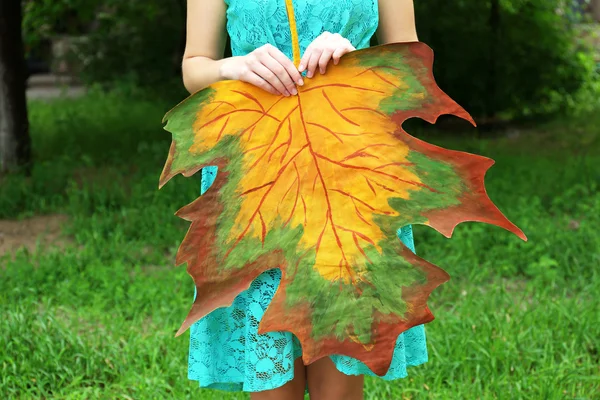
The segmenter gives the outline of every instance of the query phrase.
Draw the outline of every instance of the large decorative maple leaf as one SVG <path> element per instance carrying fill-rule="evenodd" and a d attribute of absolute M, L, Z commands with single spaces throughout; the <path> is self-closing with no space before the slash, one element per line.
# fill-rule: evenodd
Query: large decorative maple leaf
<path fill-rule="evenodd" d="M 480 221 L 500 226 L 525 239 L 523 232 L 505 218 L 488 197 L 484 187 L 484 175 L 494 161 L 484 157 L 437 147 L 408 135 L 400 126 L 412 116 L 434 123 L 440 114 L 452 114 L 473 122 L 469 115 L 436 86 L 432 74 L 432 49 L 421 43 L 382 45 L 350 53 L 324 74 L 308 80 L 295 97 L 275 96 L 240 81 L 221 81 L 185 100 L 166 115 L 166 129 L 174 135 L 170 153 L 160 181 L 161 186 L 178 173 L 189 177 L 205 166 L 217 165 L 219 172 L 210 190 L 176 214 L 192 223 L 177 255 L 177 264 L 186 263 L 197 288 L 197 298 L 178 334 L 216 308 L 227 306 L 263 271 L 280 267 L 283 279 L 259 326 L 259 333 L 270 331 L 292 331 L 301 341 L 305 365 L 330 354 L 344 354 L 361 360 L 376 373 L 383 376 L 389 367 L 398 334 L 434 318 L 426 303 L 431 291 L 450 278 L 446 272 L 412 253 L 396 236 L 397 229 L 408 224 L 427 224 L 449 238 L 455 226 L 462 221 Z"/>

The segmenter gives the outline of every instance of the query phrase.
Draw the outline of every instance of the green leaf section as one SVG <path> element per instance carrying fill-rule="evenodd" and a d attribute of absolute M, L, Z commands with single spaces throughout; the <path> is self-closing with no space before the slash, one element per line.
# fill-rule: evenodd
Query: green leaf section
<path fill-rule="evenodd" d="M 421 179 L 422 183 L 435 190 L 435 192 L 427 188 L 411 191 L 408 199 L 398 198 L 390 198 L 389 203 L 400 215 L 395 217 L 379 215 L 375 216 L 375 221 L 388 236 L 400 226 L 412 224 L 426 224 L 428 220 L 425 214 L 430 211 L 448 208 L 460 204 L 460 198 L 468 189 L 462 179 L 457 173 L 452 165 L 438 160 L 434 160 L 418 152 L 411 151 L 407 158 L 413 165 L 406 168 Z"/>
<path fill-rule="evenodd" d="M 163 122 L 168 121 L 164 129 L 172 133 L 172 138 L 176 145 L 171 167 L 173 174 L 182 172 L 196 167 L 200 164 L 210 161 L 210 157 L 214 154 L 220 154 L 213 151 L 200 154 L 190 154 L 189 149 L 193 146 L 196 136 L 194 129 L 195 123 L 198 115 L 202 112 L 203 107 L 211 103 L 213 97 L 216 91 L 215 89 L 208 87 L 189 97 L 171 110 L 164 117 Z M 218 143 L 213 150 L 222 149 L 225 144 Z"/>
<path fill-rule="evenodd" d="M 314 251 L 304 257 L 300 263 L 293 281 L 285 289 L 288 308 L 308 302 L 312 310 L 312 336 L 316 339 L 335 336 L 339 339 L 347 338 L 347 331 L 353 333 L 361 343 L 369 343 L 371 339 L 374 310 L 384 313 L 401 315 L 407 311 L 407 304 L 402 298 L 402 286 L 410 286 L 425 279 L 423 275 L 397 254 L 403 249 L 399 239 L 395 237 L 383 243 L 383 255 L 375 247 L 369 246 L 365 251 L 372 263 L 368 264 L 364 278 L 367 282 L 357 281 L 356 286 L 352 284 L 344 284 L 340 285 L 340 281 L 325 280 L 313 266 L 315 258 Z M 293 274 L 295 261 L 288 267 Z M 361 290 L 362 294 L 358 293 L 357 288 Z"/>
<path fill-rule="evenodd" d="M 428 77 L 428 69 L 422 64 L 409 63 L 404 53 L 409 50 L 406 48 L 390 50 L 381 48 L 377 53 L 373 54 L 374 50 L 370 49 L 364 53 L 357 56 L 357 64 L 365 68 L 379 67 L 381 71 L 390 72 L 387 67 L 393 67 L 395 74 L 400 76 L 404 84 L 396 89 L 391 96 L 385 97 L 379 104 L 378 109 L 387 115 L 391 115 L 398 111 L 405 111 L 421 108 L 423 103 L 431 97 L 419 79 L 419 77 Z M 414 94 L 426 94 L 425 99 L 420 99 Z"/>

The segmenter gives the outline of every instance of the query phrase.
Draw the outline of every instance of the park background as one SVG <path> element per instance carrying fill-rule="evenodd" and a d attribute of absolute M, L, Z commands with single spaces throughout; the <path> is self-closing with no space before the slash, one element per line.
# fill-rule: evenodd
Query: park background
<path fill-rule="evenodd" d="M 163 113 L 186 96 L 179 73 L 185 38 L 185 0 L 27 0 L 20 2 L 0 0 L 0 128 L 0 397 L 10 399 L 161 399 L 165 398 L 244 399 L 249 396 L 200 389 L 186 378 L 188 336 L 173 338 L 191 303 L 194 289 L 184 267 L 174 267 L 174 255 L 188 225 L 172 213 L 198 196 L 199 180 L 179 177 L 158 192 L 157 184 L 171 138 L 161 125 Z M 427 227 L 415 226 L 417 254 L 446 269 L 453 278 L 433 293 L 428 304 L 437 318 L 426 326 L 430 362 L 410 369 L 408 378 L 391 382 L 366 378 L 366 399 L 600 399 L 600 272 L 600 24 L 600 1 L 538 0 L 415 1 L 419 37 L 435 51 L 435 75 L 440 87 L 467 109 L 479 124 L 478 129 L 448 116 L 434 126 L 411 120 L 404 126 L 409 133 L 441 146 L 485 155 L 497 161 L 487 175 L 487 191 L 498 207 L 530 237 L 526 243 L 496 227 L 472 223 L 460 224 L 450 241 Z"/>

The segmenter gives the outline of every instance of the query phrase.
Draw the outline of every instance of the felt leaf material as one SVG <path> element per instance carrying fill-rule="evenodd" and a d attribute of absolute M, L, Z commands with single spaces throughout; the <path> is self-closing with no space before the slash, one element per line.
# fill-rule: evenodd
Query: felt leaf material
<path fill-rule="evenodd" d="M 186 263 L 197 289 L 197 298 L 178 334 L 216 308 L 228 306 L 261 272 L 278 267 L 282 270 L 281 283 L 259 325 L 259 332 L 290 331 L 301 340 L 305 365 L 330 354 L 343 354 L 362 360 L 375 374 L 384 375 L 390 365 L 395 341 L 401 332 L 434 319 L 425 301 L 433 290 L 450 278 L 446 272 L 412 253 L 396 236 L 397 229 L 408 224 L 426 224 L 449 238 L 456 224 L 466 221 L 480 221 L 500 226 L 526 240 L 525 235 L 500 212 L 485 193 L 484 175 L 494 161 L 477 155 L 440 148 L 410 136 L 402 128 L 403 121 L 415 116 L 434 124 L 440 114 L 451 114 L 473 122 L 469 114 L 438 88 L 432 75 L 433 53 L 424 43 L 380 45 L 346 54 L 337 66 L 330 65 L 326 74 L 306 79 L 297 96 L 276 96 L 241 81 L 220 81 L 186 99 L 164 117 L 174 140 L 160 180 L 160 187 L 177 174 L 191 176 L 205 166 L 217 165 L 217 179 L 205 194 L 176 214 L 192 224 L 177 254 L 177 264 Z"/>

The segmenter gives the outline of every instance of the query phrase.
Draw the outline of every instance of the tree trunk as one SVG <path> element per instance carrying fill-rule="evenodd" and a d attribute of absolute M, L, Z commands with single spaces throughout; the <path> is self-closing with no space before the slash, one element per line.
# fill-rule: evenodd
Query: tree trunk
<path fill-rule="evenodd" d="M 19 166 L 26 166 L 30 164 L 31 150 L 26 100 L 26 69 L 21 29 L 22 13 L 20 0 L 0 0 L 0 172 L 11 170 Z"/>
<path fill-rule="evenodd" d="M 595 20 L 600 22 L 600 0 L 592 0 L 592 9 Z"/>

